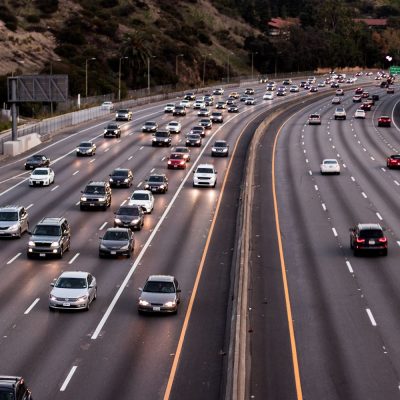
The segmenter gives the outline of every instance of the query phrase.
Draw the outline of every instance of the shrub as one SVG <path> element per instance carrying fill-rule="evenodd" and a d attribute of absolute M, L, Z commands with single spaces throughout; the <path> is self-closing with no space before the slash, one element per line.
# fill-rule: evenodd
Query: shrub
<path fill-rule="evenodd" d="M 26 21 L 30 23 L 39 23 L 40 21 L 40 17 L 38 15 L 34 14 L 31 14 L 26 16 Z"/>

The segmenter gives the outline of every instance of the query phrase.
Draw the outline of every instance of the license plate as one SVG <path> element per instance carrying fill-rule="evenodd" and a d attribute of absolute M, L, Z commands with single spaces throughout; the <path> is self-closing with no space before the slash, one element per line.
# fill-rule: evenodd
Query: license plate
<path fill-rule="evenodd" d="M 44 253 L 40 253 L 39 255 L 40 257 L 44 257 L 47 255 Z"/>
<path fill-rule="evenodd" d="M 64 304 L 63 302 L 63 307 L 70 307 L 70 303 L 65 302 Z"/>
<path fill-rule="evenodd" d="M 95 204 L 94 203 L 90 203 L 89 206 L 95 206 Z"/>
<path fill-rule="evenodd" d="M 369 244 L 372 245 L 376 244 L 375 243 L 375 240 L 369 240 Z"/>
<path fill-rule="evenodd" d="M 116 251 L 111 251 L 110 254 L 112 255 L 116 255 Z"/>
<path fill-rule="evenodd" d="M 159 311 L 162 309 L 159 307 L 153 307 L 153 311 Z"/>
<path fill-rule="evenodd" d="M 174 165 L 174 168 L 177 168 L 178 166 L 179 165 Z"/>

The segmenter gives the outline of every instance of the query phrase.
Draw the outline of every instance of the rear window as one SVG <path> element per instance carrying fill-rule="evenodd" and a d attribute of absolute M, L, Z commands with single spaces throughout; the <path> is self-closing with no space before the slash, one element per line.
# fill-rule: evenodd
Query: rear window
<path fill-rule="evenodd" d="M 359 234 L 359 237 L 362 238 L 378 238 L 383 237 L 383 233 L 381 230 L 377 229 L 372 229 L 368 230 L 361 230 Z"/>

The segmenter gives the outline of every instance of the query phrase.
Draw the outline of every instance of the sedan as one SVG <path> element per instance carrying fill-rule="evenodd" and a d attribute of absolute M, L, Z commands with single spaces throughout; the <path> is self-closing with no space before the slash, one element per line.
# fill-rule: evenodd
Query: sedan
<path fill-rule="evenodd" d="M 198 111 L 197 115 L 200 117 L 208 117 L 210 114 L 209 110 L 206 108 L 202 108 Z"/>
<path fill-rule="evenodd" d="M 333 101 L 330 103 L 335 104 L 338 105 L 336 104 L 341 104 L 341 100 L 340 97 L 335 96 L 332 100 Z"/>
<path fill-rule="evenodd" d="M 116 121 L 121 121 L 119 120 L 126 121 L 131 121 L 132 119 L 132 112 L 128 109 L 121 109 L 116 112 L 116 116 L 115 117 Z"/>
<path fill-rule="evenodd" d="M 339 88 L 340 89 L 337 89 L 335 94 L 337 95 L 335 96 L 344 96 L 344 90 Z"/>
<path fill-rule="evenodd" d="M 228 157 L 229 153 L 229 146 L 225 140 L 217 140 L 214 144 L 211 150 L 211 156 L 213 157 L 220 156 L 224 157 Z"/>
<path fill-rule="evenodd" d="M 236 104 L 232 104 L 234 105 L 229 106 L 227 110 L 229 114 L 230 113 L 238 113 L 239 111 L 239 109 L 237 105 Z"/>
<path fill-rule="evenodd" d="M 130 229 L 126 228 L 108 228 L 104 236 L 99 238 L 100 239 L 99 252 L 99 257 L 112 256 L 117 256 L 121 255 L 130 258 L 134 250 L 134 235 Z"/>
<path fill-rule="evenodd" d="M 144 212 L 147 213 L 151 213 L 154 207 L 154 197 L 151 192 L 152 191 L 146 190 L 135 190 L 132 194 L 128 199 L 128 205 L 136 205 L 141 206 Z"/>
<path fill-rule="evenodd" d="M 109 181 L 111 187 L 120 187 L 122 186 L 129 187 L 132 185 L 133 179 L 133 174 L 131 170 L 129 169 L 121 168 L 117 168 L 108 176 L 110 176 Z"/>
<path fill-rule="evenodd" d="M 91 156 L 95 155 L 96 151 L 96 145 L 93 143 L 89 141 L 84 141 L 83 143 L 82 141 L 76 149 L 76 155 L 79 156 Z"/>
<path fill-rule="evenodd" d="M 337 160 L 335 159 L 324 159 L 321 164 L 320 167 L 320 171 L 321 175 L 328 174 L 340 174 L 340 166 Z"/>
<path fill-rule="evenodd" d="M 394 154 L 396 155 L 392 155 L 387 158 L 387 166 L 389 169 L 394 168 L 400 168 L 400 154 Z"/>
<path fill-rule="evenodd" d="M 380 116 L 378 120 L 378 127 L 390 127 L 391 125 L 391 118 L 388 116 Z"/>
<path fill-rule="evenodd" d="M 164 113 L 173 113 L 175 106 L 175 104 L 173 103 L 168 103 L 164 108 Z"/>
<path fill-rule="evenodd" d="M 144 224 L 144 213 L 141 207 L 134 205 L 121 205 L 115 213 L 114 222 L 114 227 L 119 227 L 128 228 L 132 230 L 141 230 Z"/>
<path fill-rule="evenodd" d="M 174 133 L 179 134 L 181 131 L 181 124 L 177 121 L 172 121 L 167 124 L 166 128 L 170 133 Z"/>
<path fill-rule="evenodd" d="M 299 87 L 296 85 L 292 85 L 289 90 L 290 92 L 294 93 L 299 92 Z"/>
<path fill-rule="evenodd" d="M 178 306 L 180 302 L 180 295 L 181 291 L 177 280 L 173 276 L 165 275 L 150 275 L 148 278 L 143 288 L 139 288 L 140 294 L 138 301 L 138 313 L 147 312 L 157 312 L 172 313 L 176 314 L 178 310 Z"/>
<path fill-rule="evenodd" d="M 354 95 L 352 99 L 353 103 L 360 102 L 361 102 L 362 99 L 361 95 Z"/>
<path fill-rule="evenodd" d="M 367 102 L 364 102 L 361 106 L 360 108 L 365 111 L 371 111 L 372 107 L 372 104 Z"/>
<path fill-rule="evenodd" d="M 205 137 L 205 128 L 202 126 L 196 126 L 192 127 L 189 133 L 191 134 L 195 133 L 200 135 L 201 137 Z"/>
<path fill-rule="evenodd" d="M 158 124 L 154 121 L 146 121 L 142 127 L 142 132 L 156 132 L 158 128 Z"/>
<path fill-rule="evenodd" d="M 206 129 L 212 129 L 212 121 L 208 118 L 204 118 L 199 121 L 199 126 L 201 126 L 205 128 Z"/>
<path fill-rule="evenodd" d="M 359 118 L 364 119 L 365 119 L 366 115 L 365 110 L 363 109 L 358 109 L 355 111 L 354 118 L 359 119 Z"/>
<path fill-rule="evenodd" d="M 60 309 L 77 310 L 82 309 L 89 310 L 91 302 L 97 298 L 97 285 L 95 277 L 88 272 L 76 271 L 68 271 L 62 273 L 51 285 L 53 288 L 50 293 L 49 298 L 49 310 Z"/>
<path fill-rule="evenodd" d="M 173 153 L 177 153 L 185 155 L 184 156 L 185 161 L 188 162 L 190 161 L 190 149 L 186 147 L 181 146 L 177 146 L 172 150 L 171 154 Z"/>
<path fill-rule="evenodd" d="M 153 193 L 161 193 L 165 194 L 168 190 L 168 179 L 165 174 L 153 174 L 148 177 L 145 184 L 143 189 L 151 191 Z"/>
<path fill-rule="evenodd" d="M 211 117 L 212 118 L 210 118 L 213 123 L 223 123 L 223 116 L 221 112 L 212 112 Z"/>
<path fill-rule="evenodd" d="M 44 155 L 40 154 L 36 154 L 29 157 L 26 161 L 24 165 L 26 170 L 38 168 L 36 167 L 48 167 L 50 164 L 50 158 Z"/>
<path fill-rule="evenodd" d="M 256 99 L 252 97 L 248 97 L 245 101 L 245 104 L 248 105 L 255 105 L 256 103 Z"/>
<path fill-rule="evenodd" d="M 104 138 L 113 137 L 120 138 L 121 136 L 121 130 L 119 125 L 115 123 L 111 123 L 107 125 L 107 126 L 104 130 Z"/>
<path fill-rule="evenodd" d="M 272 92 L 268 92 L 263 95 L 263 100 L 273 100 L 274 96 Z"/>
<path fill-rule="evenodd" d="M 168 169 L 185 169 L 186 167 L 186 161 L 184 155 L 180 153 L 172 153 L 169 158 L 168 161 L 167 166 L 168 164 Z"/>
<path fill-rule="evenodd" d="M 321 118 L 319 114 L 315 113 L 313 114 L 311 114 L 308 119 L 308 124 L 311 125 L 321 125 Z"/>
<path fill-rule="evenodd" d="M 186 146 L 189 146 L 194 147 L 192 146 L 200 147 L 202 143 L 202 139 L 200 135 L 198 134 L 188 134 L 186 140 Z"/>
<path fill-rule="evenodd" d="M 50 168 L 46 167 L 48 168 L 36 168 L 31 174 L 29 178 L 29 186 L 34 186 L 38 185 L 43 186 L 48 186 L 53 183 L 54 183 L 55 179 L 55 175 L 54 171 Z"/>

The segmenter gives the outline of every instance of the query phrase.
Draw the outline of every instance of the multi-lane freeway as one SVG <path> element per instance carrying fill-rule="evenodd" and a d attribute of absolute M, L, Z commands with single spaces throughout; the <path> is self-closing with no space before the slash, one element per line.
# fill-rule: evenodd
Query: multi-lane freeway
<path fill-rule="evenodd" d="M 135 108 L 133 121 L 121 123 L 122 138 L 103 138 L 103 127 L 114 118 L 94 121 L 74 131 L 61 133 L 35 151 L 49 155 L 56 182 L 48 187 L 29 187 L 23 164 L 26 156 L 3 160 L 0 169 L 0 204 L 23 204 L 28 210 L 31 229 L 43 217 L 65 216 L 72 229 L 71 249 L 61 259 L 26 259 L 28 237 L 0 241 L 0 373 L 25 377 L 36 399 L 110 399 L 114 397 L 141 399 L 219 399 L 224 397 L 231 316 L 236 220 L 247 148 L 255 130 L 273 106 L 297 97 L 297 108 L 284 114 L 271 125 L 273 134 L 266 133 L 258 149 L 252 235 L 250 337 L 251 360 L 249 393 L 257 398 L 296 398 L 296 379 L 308 398 L 374 398 L 378 390 L 390 399 L 398 392 L 397 363 L 396 283 L 398 279 L 394 259 L 399 251 L 396 237 L 397 205 L 400 177 L 385 168 L 384 157 L 400 146 L 396 127 L 376 129 L 376 115 L 393 111 L 397 96 L 382 94 L 380 100 L 364 121 L 332 121 L 331 95 L 310 105 L 301 102 L 315 95 L 303 91 L 269 101 L 261 100 L 266 86 L 256 84 L 256 106 L 241 105 L 239 114 L 224 113 L 225 120 L 208 131 L 201 147 L 191 149 L 191 160 L 183 171 L 167 170 L 167 160 L 171 148 L 152 148 L 150 134 L 140 132 L 145 120 L 156 120 L 161 127 L 176 118 L 182 122 L 182 133 L 173 135 L 172 146 L 184 145 L 184 134 L 198 122 L 197 111 L 191 109 L 185 118 L 163 113 L 165 102 Z M 114 212 L 152 172 L 168 173 L 169 192 L 156 195 L 154 211 L 145 216 L 144 228 L 135 234 L 136 245 L 133 259 L 99 259 L 98 254 L 99 238 L 113 223 Z M 89 312 L 49 312 L 48 305 L 50 283 L 65 270 L 86 270 L 97 278 L 98 295 Z M 182 289 L 182 300 L 177 316 L 137 315 L 138 290 L 150 274 L 170 274 L 177 278 Z M 381 219 L 389 232 L 390 246 L 388 258 L 353 258 L 348 248 L 348 227 L 357 222 L 373 222 Z M 129 189 L 113 189 L 111 207 L 106 211 L 80 211 L 79 198 L 88 180 L 104 180 L 117 167 L 131 168 L 134 174 L 134 185 Z M 193 168 L 199 163 L 214 163 L 218 172 L 216 189 L 192 188 Z M 280 265 L 271 184 L 271 154 L 275 154 L 276 193 L 285 266 Z M 319 162 L 328 157 L 339 159 L 343 169 L 340 176 L 319 176 Z M 211 145 L 217 139 L 226 139 L 232 149 L 228 158 L 211 158 Z M 98 149 L 94 157 L 76 157 L 75 149 L 81 140 L 93 140 Z M 318 110 L 322 117 L 322 126 L 305 125 L 309 113 Z M 296 337 L 289 336 L 287 309 L 290 302 Z M 286 272 L 291 299 L 284 297 L 281 270 Z M 350 89 L 343 98 L 349 117 L 353 109 Z M 273 141 L 278 130 L 279 138 L 275 149 Z M 292 355 L 295 350 L 299 360 L 294 362 Z"/>

